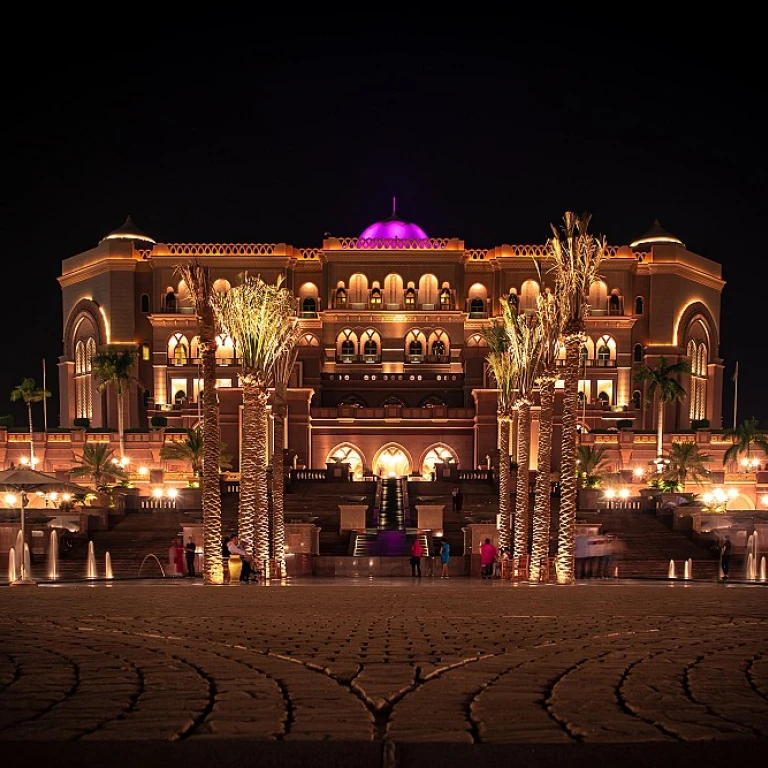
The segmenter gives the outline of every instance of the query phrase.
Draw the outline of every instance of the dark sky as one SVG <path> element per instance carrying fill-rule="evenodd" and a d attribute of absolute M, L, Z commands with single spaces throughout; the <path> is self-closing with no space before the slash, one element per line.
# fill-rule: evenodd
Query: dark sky
<path fill-rule="evenodd" d="M 187 17 L 184 23 L 125 17 L 63 34 L 54 18 L 25 42 L 36 55 L 12 60 L 5 50 L 6 86 L 5 194 L 2 215 L 6 272 L 4 307 L 9 353 L 0 373 L 0 400 L 27 375 L 41 381 L 44 358 L 49 389 L 48 425 L 58 426 L 57 360 L 61 350 L 61 297 L 57 280 L 63 259 L 92 247 L 128 215 L 159 242 L 286 242 L 299 247 L 320 246 L 324 231 L 351 237 L 390 213 L 393 195 L 400 215 L 419 224 L 431 237 L 462 237 L 468 247 L 486 248 L 505 243 L 543 243 L 566 210 L 592 213 L 592 231 L 621 245 L 644 233 L 656 218 L 695 252 L 722 264 L 724 280 L 721 356 L 725 365 L 724 426 L 732 426 L 734 393 L 731 375 L 739 360 L 738 421 L 753 415 L 768 427 L 768 403 L 761 389 L 757 339 L 762 323 L 766 164 L 763 72 L 755 32 L 728 19 L 673 21 L 648 17 L 553 18 L 524 21 L 492 16 L 429 21 L 390 9 L 374 16 L 266 18 Z M 9 401 L 1 410 L 24 425 L 25 411 Z"/>

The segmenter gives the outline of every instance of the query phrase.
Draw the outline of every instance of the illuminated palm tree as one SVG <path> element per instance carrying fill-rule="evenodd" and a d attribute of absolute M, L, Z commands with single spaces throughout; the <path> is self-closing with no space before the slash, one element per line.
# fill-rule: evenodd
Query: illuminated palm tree
<path fill-rule="evenodd" d="M 557 562 L 557 579 L 559 583 L 574 583 L 575 527 L 577 500 L 577 478 L 576 474 L 577 444 L 578 390 L 581 338 L 586 327 L 589 287 L 598 277 L 598 271 L 606 246 L 605 239 L 592 236 L 588 231 L 591 215 L 587 214 L 580 216 L 572 212 L 565 212 L 561 228 L 551 225 L 553 235 L 547 244 L 555 275 L 555 294 L 563 320 L 562 336 L 566 351 L 564 377 L 560 482 L 560 503 Z"/>
<path fill-rule="evenodd" d="M 578 448 L 577 471 L 578 478 L 583 488 L 590 489 L 595 489 L 601 487 L 607 471 L 610 456 L 606 456 L 607 446 L 603 445 L 580 445 Z"/>
<path fill-rule="evenodd" d="M 108 346 L 106 350 L 98 352 L 92 356 L 92 372 L 98 382 L 97 388 L 99 392 L 103 392 L 111 386 L 115 390 L 117 405 L 117 421 L 119 441 L 119 461 L 124 464 L 125 454 L 125 394 L 129 392 L 130 384 L 137 381 L 131 372 L 137 357 L 137 352 L 136 348 L 120 349 L 114 346 Z"/>
<path fill-rule="evenodd" d="M 12 402 L 23 400 L 28 409 L 28 416 L 30 440 L 30 467 L 34 469 L 35 459 L 34 455 L 32 405 L 33 403 L 42 402 L 47 398 L 51 396 L 51 392 L 43 388 L 39 388 L 33 378 L 24 378 L 21 383 L 12 390 L 10 397 Z"/>
<path fill-rule="evenodd" d="M 710 457 L 705 453 L 700 453 L 698 446 L 695 442 L 677 442 L 672 444 L 669 454 L 669 464 L 664 473 L 663 478 L 665 482 L 672 484 L 683 493 L 688 480 L 701 484 L 709 480 L 711 473 L 706 464 Z"/>
<path fill-rule="evenodd" d="M 521 557 L 528 554 L 529 517 L 530 513 L 529 486 L 530 471 L 529 467 L 530 445 L 531 407 L 533 401 L 535 383 L 540 373 L 543 348 L 542 327 L 536 314 L 514 314 L 508 303 L 504 302 L 503 313 L 504 327 L 507 337 L 509 349 L 516 371 L 516 395 L 514 405 L 518 419 L 516 459 L 518 464 L 514 524 L 514 538 L 513 557 Z"/>
<path fill-rule="evenodd" d="M 239 284 L 225 294 L 216 294 L 213 304 L 218 321 L 224 332 L 232 338 L 241 352 L 241 383 L 243 394 L 243 433 L 241 451 L 241 477 L 238 533 L 247 544 L 253 556 L 266 565 L 269 559 L 269 519 L 267 473 L 267 403 L 275 365 L 282 351 L 282 342 L 287 328 L 296 318 L 295 301 L 289 292 L 282 287 L 282 277 L 273 285 L 265 283 L 261 278 L 244 273 Z"/>
<path fill-rule="evenodd" d="M 127 480 L 128 476 L 125 470 L 115 459 L 113 450 L 105 443 L 85 443 L 81 456 L 76 457 L 77 465 L 69 471 L 72 478 L 92 477 L 96 490 L 106 491 L 108 484 L 123 480 Z"/>
<path fill-rule="evenodd" d="M 509 352 L 507 332 L 502 325 L 493 325 L 481 331 L 489 349 L 486 359 L 491 369 L 498 390 L 497 403 L 497 418 L 499 425 L 499 515 L 500 522 L 499 537 L 499 547 L 509 548 L 511 539 L 510 486 L 510 460 L 509 456 L 510 436 L 510 427 L 516 372 L 514 362 Z"/>
<path fill-rule="evenodd" d="M 560 307 L 553 294 L 549 291 L 538 295 L 537 305 L 542 331 L 542 369 L 538 379 L 540 398 L 540 413 L 537 474 L 535 487 L 533 522 L 532 551 L 529 578 L 533 581 L 538 581 L 541 573 L 541 564 L 549 555 L 551 515 L 551 458 L 554 412 L 555 387 L 557 379 L 556 362 L 558 356 L 562 327 Z"/>
<path fill-rule="evenodd" d="M 202 477 L 201 488 L 204 534 L 204 555 L 203 570 L 204 584 L 220 584 L 224 582 L 223 563 L 220 555 L 222 536 L 220 483 L 221 448 L 218 395 L 216 389 L 216 318 L 212 302 L 213 292 L 209 268 L 195 262 L 181 265 L 177 268 L 191 295 L 198 320 L 199 344 L 201 362 L 203 410 L 202 437 Z"/>
<path fill-rule="evenodd" d="M 282 352 L 276 363 L 274 373 L 274 385 L 275 389 L 273 406 L 274 444 L 272 468 L 272 543 L 273 557 L 276 562 L 278 576 L 283 577 L 285 570 L 284 565 L 285 559 L 284 490 L 284 425 L 287 412 L 287 386 L 294 367 L 298 352 L 298 342 L 302 332 L 296 317 L 293 325 L 287 322 L 285 336 L 282 346 Z"/>
<path fill-rule="evenodd" d="M 665 358 L 661 357 L 657 367 L 653 368 L 646 364 L 642 364 L 635 375 L 635 383 L 647 383 L 647 396 L 646 403 L 650 404 L 656 398 L 657 412 L 656 416 L 657 436 L 656 461 L 659 472 L 663 466 L 663 432 L 664 410 L 665 405 L 670 404 L 684 400 L 687 394 L 676 377 L 681 374 L 690 372 L 690 362 L 686 359 L 674 364 L 668 364 Z"/>
<path fill-rule="evenodd" d="M 744 421 L 735 428 L 724 430 L 723 434 L 733 439 L 733 443 L 725 452 L 723 458 L 723 466 L 732 460 L 737 460 L 739 456 L 745 455 L 749 461 L 753 446 L 761 450 L 764 454 L 768 456 L 768 439 L 764 433 L 759 430 L 758 420 L 753 417 Z"/>

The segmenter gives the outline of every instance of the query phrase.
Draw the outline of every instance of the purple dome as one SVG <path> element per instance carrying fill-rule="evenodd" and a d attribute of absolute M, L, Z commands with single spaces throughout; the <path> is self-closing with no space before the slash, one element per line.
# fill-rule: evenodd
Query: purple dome
<path fill-rule="evenodd" d="M 397 216 L 395 208 L 395 198 L 393 198 L 393 210 L 391 215 L 387 218 L 371 225 L 364 230 L 358 239 L 396 239 L 406 240 L 410 239 L 423 240 L 429 239 L 427 235 L 418 225 L 404 221 Z"/>

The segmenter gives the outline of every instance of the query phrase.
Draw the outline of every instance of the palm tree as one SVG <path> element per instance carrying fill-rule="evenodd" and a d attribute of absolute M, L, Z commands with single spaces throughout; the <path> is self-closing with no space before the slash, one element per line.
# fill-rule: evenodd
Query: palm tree
<path fill-rule="evenodd" d="M 583 488 L 592 489 L 601 487 L 604 478 L 606 474 L 609 457 L 605 455 L 607 450 L 607 446 L 603 445 L 598 446 L 594 445 L 580 445 L 578 449 L 577 470 L 579 479 Z"/>
<path fill-rule="evenodd" d="M 124 397 L 131 383 L 138 380 L 130 373 L 137 358 L 137 352 L 136 348 L 122 349 L 109 345 L 107 349 L 96 353 L 92 358 L 92 372 L 99 383 L 97 387 L 99 392 L 103 392 L 111 385 L 114 389 L 117 401 L 117 416 L 119 443 L 119 460 L 123 463 L 125 456 L 125 441 L 124 422 L 125 408 Z"/>
<path fill-rule="evenodd" d="M 684 492 L 686 483 L 690 480 L 699 484 L 707 481 L 711 474 L 705 463 L 711 458 L 706 454 L 700 453 L 697 443 L 692 442 L 674 442 L 668 454 L 669 464 L 664 473 L 663 478 L 666 482 L 674 484 L 676 488 Z"/>
<path fill-rule="evenodd" d="M 540 413 L 537 474 L 535 488 L 531 560 L 528 577 L 533 581 L 538 581 L 541 573 L 541 565 L 549 555 L 551 515 L 551 458 L 555 388 L 557 378 L 556 365 L 562 328 L 559 306 L 552 292 L 546 291 L 538 295 L 537 302 L 538 314 L 542 329 L 542 368 L 538 381 L 540 397 Z"/>
<path fill-rule="evenodd" d="M 181 264 L 177 269 L 190 292 L 198 320 L 199 344 L 201 360 L 203 411 L 202 436 L 202 495 L 204 538 L 204 557 L 203 570 L 204 584 L 222 584 L 224 579 L 222 559 L 220 555 L 222 536 L 220 483 L 221 448 L 218 395 L 216 389 L 216 318 L 212 302 L 213 290 L 209 268 L 197 262 Z"/>
<path fill-rule="evenodd" d="M 97 490 L 102 491 L 106 490 L 108 484 L 127 479 L 128 475 L 122 466 L 116 461 L 113 450 L 105 443 L 85 443 L 81 456 L 76 458 L 78 465 L 71 469 L 70 474 L 72 478 L 91 477 Z"/>
<path fill-rule="evenodd" d="M 243 433 L 241 451 L 241 476 L 238 532 L 250 548 L 252 554 L 263 563 L 268 562 L 270 545 L 267 477 L 266 473 L 267 445 L 267 410 L 268 390 L 273 378 L 275 365 L 282 351 L 282 343 L 287 327 L 296 316 L 295 301 L 289 292 L 281 286 L 284 278 L 280 277 L 274 285 L 265 283 L 261 278 L 244 273 L 239 284 L 226 293 L 214 296 L 213 307 L 221 327 L 233 340 L 242 352 L 241 383 L 243 394 Z"/>
<path fill-rule="evenodd" d="M 598 271 L 606 246 L 605 239 L 592 236 L 588 231 L 591 214 L 578 215 L 566 211 L 560 230 L 551 224 L 553 236 L 547 244 L 555 275 L 555 294 L 563 321 L 562 339 L 566 349 L 564 381 L 560 483 L 560 503 L 557 562 L 557 579 L 559 583 L 574 583 L 575 527 L 577 500 L 576 469 L 577 451 L 578 389 L 581 337 L 586 327 L 589 287 L 598 278 Z"/>
<path fill-rule="evenodd" d="M 287 413 L 287 386 L 294 367 L 298 352 L 298 343 L 302 330 L 296 317 L 293 325 L 287 324 L 285 337 L 282 347 L 282 352 L 276 363 L 274 373 L 274 385 L 275 389 L 273 407 L 274 441 L 272 468 L 272 550 L 279 578 L 284 575 L 285 549 L 284 502 L 284 477 L 285 471 L 283 446 L 285 441 L 284 426 Z"/>
<path fill-rule="evenodd" d="M 510 460 L 509 455 L 511 408 L 513 402 L 516 373 L 514 362 L 509 352 L 507 335 L 503 326 L 494 325 L 483 329 L 482 333 L 489 349 L 486 359 L 494 377 L 498 391 L 497 402 L 497 419 L 499 423 L 499 516 L 500 520 L 499 541 L 500 548 L 509 548 L 511 537 L 510 492 Z"/>
<path fill-rule="evenodd" d="M 758 420 L 753 417 L 744 421 L 735 428 L 724 430 L 723 435 L 733 438 L 734 442 L 725 452 L 723 458 L 723 465 L 745 454 L 749 461 L 753 445 L 768 456 L 768 439 L 764 433 L 759 431 Z"/>
<path fill-rule="evenodd" d="M 658 366 L 655 368 L 643 363 L 635 374 L 635 383 L 647 383 L 647 396 L 646 403 L 650 404 L 656 397 L 657 411 L 656 419 L 657 433 L 657 439 L 656 462 L 659 469 L 663 466 L 663 431 L 664 409 L 665 405 L 681 401 L 685 398 L 687 393 L 676 378 L 678 375 L 690 372 L 690 362 L 686 359 L 674 364 L 668 364 L 665 357 L 661 357 Z"/>
<path fill-rule="evenodd" d="M 541 370 L 543 347 L 542 327 L 537 314 L 515 314 L 508 303 L 504 301 L 503 312 L 504 329 L 507 334 L 509 350 L 517 372 L 515 382 L 517 391 L 514 404 L 518 421 L 516 458 L 518 465 L 514 525 L 514 538 L 513 557 L 522 557 L 528 554 L 529 512 L 530 508 L 529 491 L 529 477 L 531 407 L 534 397 L 534 386 Z"/>
<path fill-rule="evenodd" d="M 199 426 L 194 429 L 187 429 L 185 440 L 168 443 L 161 448 L 160 453 L 161 458 L 188 462 L 194 475 L 199 476 L 203 475 L 205 458 L 204 433 Z M 232 467 L 228 457 L 225 453 L 225 446 L 222 442 L 218 451 L 219 465 L 217 469 L 217 476 L 220 470 Z"/>
<path fill-rule="evenodd" d="M 33 403 L 42 402 L 47 398 L 51 396 L 51 392 L 43 388 L 39 388 L 33 378 L 24 378 L 20 384 L 12 390 L 10 397 L 12 402 L 23 400 L 27 407 L 30 439 L 30 465 L 34 470 L 35 459 L 34 455 L 32 405 Z"/>

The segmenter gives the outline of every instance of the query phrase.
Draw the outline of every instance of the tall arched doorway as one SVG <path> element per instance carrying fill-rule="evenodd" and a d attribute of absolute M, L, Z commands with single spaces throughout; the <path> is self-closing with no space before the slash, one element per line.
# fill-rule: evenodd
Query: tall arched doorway
<path fill-rule="evenodd" d="M 410 475 L 412 463 L 411 458 L 407 451 L 402 446 L 395 444 L 388 444 L 379 450 L 375 456 L 373 464 L 374 473 L 384 478 L 391 477 L 401 477 Z"/>

